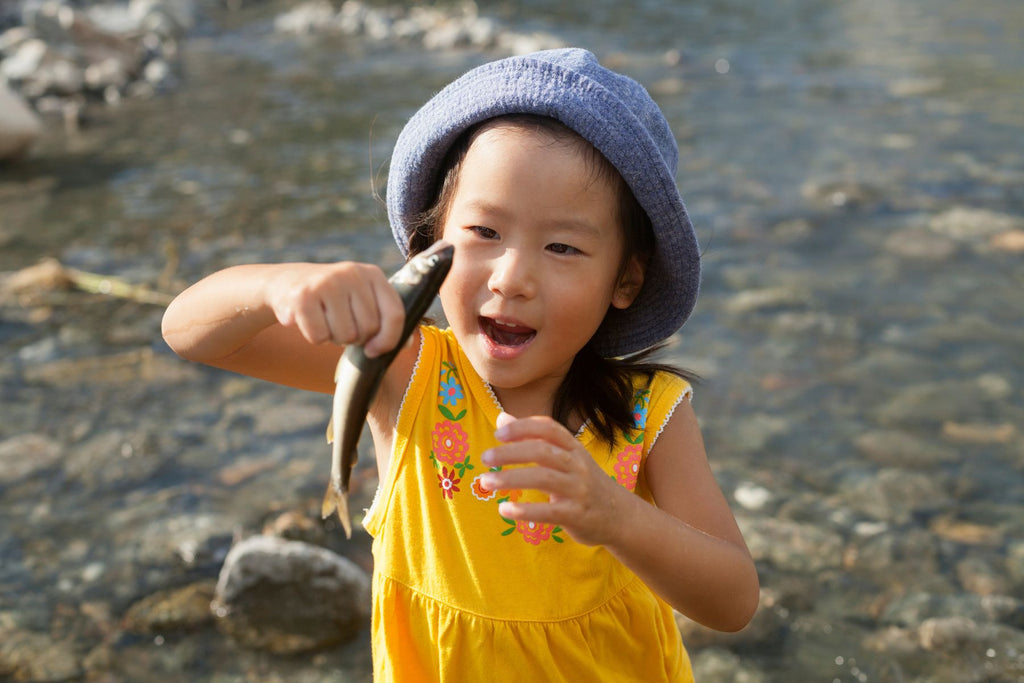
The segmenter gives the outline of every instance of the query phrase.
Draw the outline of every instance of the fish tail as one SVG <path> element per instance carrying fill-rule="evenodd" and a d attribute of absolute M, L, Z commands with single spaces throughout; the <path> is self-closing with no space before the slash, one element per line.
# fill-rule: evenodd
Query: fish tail
<path fill-rule="evenodd" d="M 330 513 L 336 510 L 340 521 L 344 529 L 347 539 L 351 539 L 352 529 L 350 515 L 348 505 L 347 494 L 341 491 L 329 481 L 322 505 L 321 513 L 324 520 L 332 514 Z"/>

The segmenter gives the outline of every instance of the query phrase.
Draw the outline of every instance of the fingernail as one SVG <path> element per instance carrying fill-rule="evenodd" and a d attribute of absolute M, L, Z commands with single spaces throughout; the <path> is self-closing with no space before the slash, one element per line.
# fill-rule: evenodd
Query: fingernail
<path fill-rule="evenodd" d="M 485 450 L 481 455 L 481 460 L 484 464 L 491 465 L 494 459 L 494 457 L 491 450 Z"/>
<path fill-rule="evenodd" d="M 515 421 L 514 417 L 507 413 L 501 412 L 497 418 L 496 423 L 496 429 L 495 434 L 496 438 L 501 439 L 508 435 L 508 425 Z"/>

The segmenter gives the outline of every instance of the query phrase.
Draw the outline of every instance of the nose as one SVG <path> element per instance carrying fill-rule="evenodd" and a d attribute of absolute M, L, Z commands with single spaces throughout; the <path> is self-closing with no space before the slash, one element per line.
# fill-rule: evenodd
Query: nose
<path fill-rule="evenodd" d="M 530 256 L 519 249 L 507 248 L 499 256 L 492 261 L 492 268 L 488 283 L 490 290 L 507 298 L 532 298 L 536 293 L 537 288 L 535 266 Z"/>

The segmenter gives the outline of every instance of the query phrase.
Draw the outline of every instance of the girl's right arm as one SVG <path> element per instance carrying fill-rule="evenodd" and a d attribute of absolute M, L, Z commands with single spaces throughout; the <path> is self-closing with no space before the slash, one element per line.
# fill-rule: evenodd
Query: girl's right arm
<path fill-rule="evenodd" d="M 237 266 L 214 273 L 176 296 L 164 314 L 162 329 L 165 340 L 183 358 L 295 387 L 329 393 L 333 390 L 334 367 L 346 344 L 361 344 L 371 357 L 388 351 L 396 345 L 405 318 L 401 299 L 378 266 L 351 262 L 330 264 L 299 263 Z"/>

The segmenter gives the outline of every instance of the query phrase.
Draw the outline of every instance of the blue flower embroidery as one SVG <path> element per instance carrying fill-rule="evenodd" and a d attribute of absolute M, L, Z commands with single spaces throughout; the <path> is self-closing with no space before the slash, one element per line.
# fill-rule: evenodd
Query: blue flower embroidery
<path fill-rule="evenodd" d="M 648 415 L 649 391 L 644 390 L 636 392 L 635 399 L 635 403 L 633 409 L 634 429 L 642 430 L 645 429 Z"/>
<path fill-rule="evenodd" d="M 454 407 L 458 401 L 464 397 L 462 388 L 458 382 L 457 377 L 451 376 L 448 380 L 441 379 L 439 394 L 442 404 L 446 404 Z"/>

